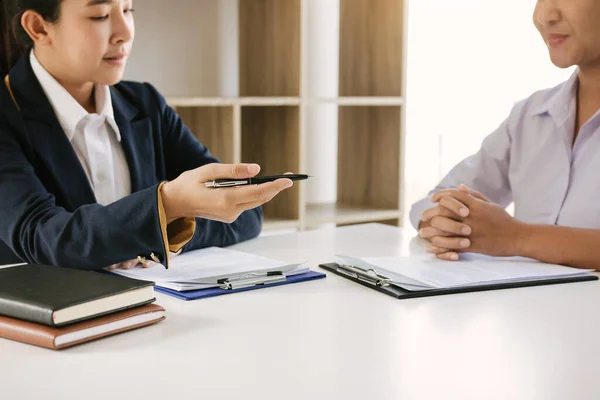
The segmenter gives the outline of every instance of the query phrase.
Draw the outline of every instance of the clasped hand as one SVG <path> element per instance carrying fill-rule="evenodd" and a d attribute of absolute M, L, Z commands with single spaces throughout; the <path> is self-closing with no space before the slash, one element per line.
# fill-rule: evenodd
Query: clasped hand
<path fill-rule="evenodd" d="M 419 235 L 431 243 L 426 250 L 441 259 L 452 261 L 458 261 L 460 252 L 472 252 L 495 256 L 510 256 L 517 255 L 517 248 L 518 240 L 523 224 L 512 217 L 501 207 L 493 203 L 480 193 L 462 185 L 457 189 L 446 189 L 438 192 L 430 199 L 438 205 L 423 212 L 419 228 Z"/>

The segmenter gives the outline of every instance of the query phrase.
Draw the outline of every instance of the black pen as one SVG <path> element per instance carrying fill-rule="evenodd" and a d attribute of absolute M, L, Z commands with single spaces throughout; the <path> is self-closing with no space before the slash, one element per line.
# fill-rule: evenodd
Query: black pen
<path fill-rule="evenodd" d="M 205 182 L 205 187 L 217 188 L 239 186 L 260 184 L 277 180 L 282 178 L 289 179 L 293 181 L 303 180 L 307 179 L 311 177 L 310 175 L 302 174 L 287 174 L 285 175 L 263 176 L 258 176 L 250 178 L 244 179 L 221 179 L 210 182 Z"/>

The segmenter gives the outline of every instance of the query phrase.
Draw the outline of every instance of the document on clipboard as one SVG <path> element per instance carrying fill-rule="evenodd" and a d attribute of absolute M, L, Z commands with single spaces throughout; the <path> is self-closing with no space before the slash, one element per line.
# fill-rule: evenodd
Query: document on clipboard
<path fill-rule="evenodd" d="M 599 279 L 591 271 L 550 264 L 541 263 L 535 260 L 516 257 L 490 257 L 476 254 L 466 253 L 461 255 L 461 262 L 452 262 L 440 260 L 431 255 L 404 257 L 355 257 L 343 255 L 337 255 L 338 263 L 322 264 L 321 267 L 334 273 L 400 299 L 466 292 L 533 286 L 595 280 Z"/>
<path fill-rule="evenodd" d="M 181 254 L 171 259 L 169 263 L 169 270 L 158 266 L 150 268 L 144 268 L 140 266 L 127 270 L 115 270 L 111 272 L 127 277 L 155 282 L 156 289 L 165 293 L 199 291 L 211 289 L 210 293 L 217 293 L 214 288 L 224 292 L 235 290 L 279 284 L 292 283 L 311 272 L 304 263 L 289 263 L 245 252 L 215 247 L 211 247 Z"/>

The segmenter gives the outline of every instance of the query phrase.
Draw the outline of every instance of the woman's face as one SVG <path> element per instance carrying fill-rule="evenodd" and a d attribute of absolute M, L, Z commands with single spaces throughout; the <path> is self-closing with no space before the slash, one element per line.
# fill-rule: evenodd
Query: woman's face
<path fill-rule="evenodd" d="M 132 47 L 134 35 L 134 22 L 132 12 L 132 0 L 62 0 L 59 20 L 47 28 L 49 40 L 47 46 L 47 52 L 51 57 L 53 65 L 52 72 L 60 79 L 74 83 L 92 82 L 110 85 L 117 83 L 122 79 L 127 59 Z"/>
<path fill-rule="evenodd" d="M 534 12 L 534 22 L 548 47 L 551 60 L 558 67 L 565 68 L 575 65 L 584 66 L 600 64 L 600 0 L 538 0 Z"/>

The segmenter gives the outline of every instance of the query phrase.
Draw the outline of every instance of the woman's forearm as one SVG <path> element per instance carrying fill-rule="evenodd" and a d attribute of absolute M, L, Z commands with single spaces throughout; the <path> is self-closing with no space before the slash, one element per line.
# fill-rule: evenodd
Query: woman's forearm
<path fill-rule="evenodd" d="M 523 224 L 520 233 L 516 239 L 516 255 L 536 259 L 544 262 L 569 266 L 579 268 L 600 270 L 600 230 L 574 228 L 550 225 L 539 225 Z"/>

